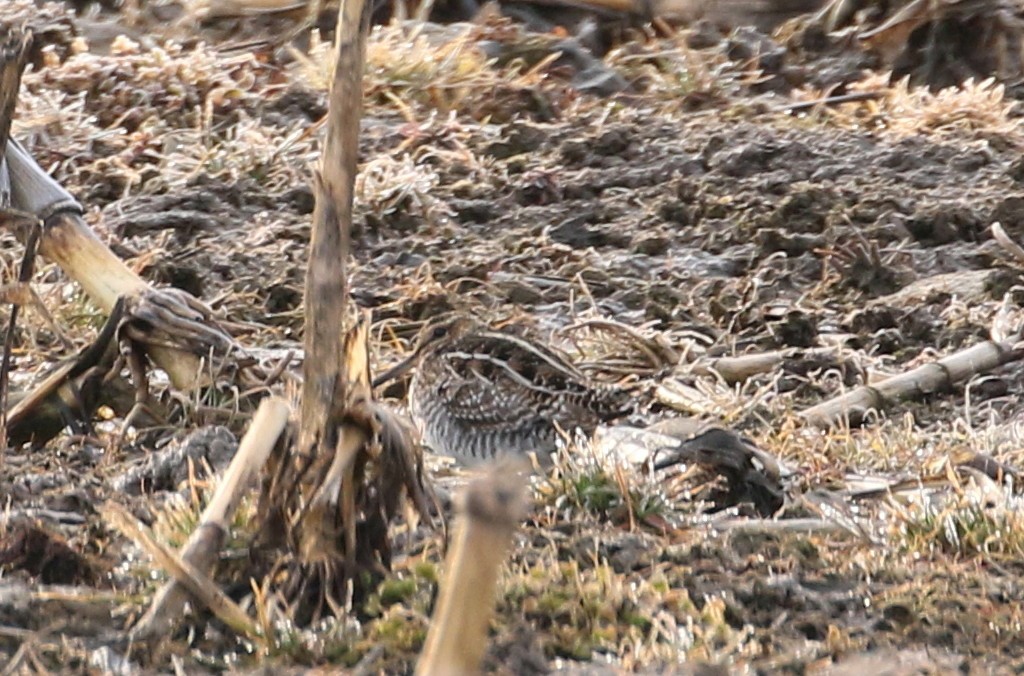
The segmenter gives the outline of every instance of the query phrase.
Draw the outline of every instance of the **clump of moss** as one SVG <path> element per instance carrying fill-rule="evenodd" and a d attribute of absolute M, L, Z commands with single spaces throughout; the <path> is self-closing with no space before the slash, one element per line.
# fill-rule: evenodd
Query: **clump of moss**
<path fill-rule="evenodd" d="M 626 577 L 617 573 L 605 562 L 587 566 L 576 560 L 546 561 L 512 576 L 499 603 L 498 623 L 525 619 L 537 630 L 545 655 L 551 658 L 590 660 L 598 653 L 620 655 L 639 649 L 663 659 L 674 659 L 690 644 L 683 630 L 694 607 L 684 590 L 668 590 L 666 577 L 659 575 L 649 581 L 638 577 Z"/>
<path fill-rule="evenodd" d="M 375 593 L 368 598 L 362 609 L 365 614 L 371 617 L 383 617 L 390 607 L 399 605 L 425 615 L 429 614 L 438 583 L 438 569 L 436 564 L 426 559 L 419 559 L 380 582 Z"/>
<path fill-rule="evenodd" d="M 411 612 L 398 604 L 386 609 L 380 618 L 368 625 L 365 639 L 356 644 L 360 650 L 378 646 L 386 655 L 401 656 L 412 661 L 422 648 L 427 633 L 428 619 L 425 615 Z"/>

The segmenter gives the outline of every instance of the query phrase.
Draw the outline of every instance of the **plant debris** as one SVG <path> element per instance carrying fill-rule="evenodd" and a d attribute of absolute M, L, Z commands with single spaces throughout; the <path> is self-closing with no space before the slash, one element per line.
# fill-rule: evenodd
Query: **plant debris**
<path fill-rule="evenodd" d="M 304 286 L 320 189 L 309 173 L 329 142 L 323 129 L 335 64 L 332 5 L 219 3 L 193 28 L 195 3 L 104 3 L 87 16 L 16 0 L 9 19 L 35 29 L 7 148 L 5 181 L 35 175 L 43 200 L 13 205 L 45 222 L 32 275 L 20 278 L 29 230 L 15 214 L 0 218 L 0 290 L 23 311 L 0 310 L 10 357 L 9 441 L 0 457 L 0 661 L 5 669 L 301 670 L 314 667 L 409 673 L 431 634 L 448 542 L 436 528 L 467 481 L 466 471 L 414 446 L 403 421 L 403 387 L 370 388 L 371 376 L 403 361 L 422 323 L 453 310 L 493 327 L 521 325 L 563 351 L 594 380 L 628 384 L 637 414 L 591 439 L 567 429 L 552 466 L 530 479 L 533 507 L 517 525 L 498 579 L 482 667 L 488 672 L 848 669 L 1019 670 L 1024 535 L 1019 480 L 1022 465 L 1021 261 L 1024 215 L 1018 8 L 996 2 L 765 6 L 760 27 L 736 25 L 728 12 L 699 21 L 618 10 L 503 2 L 500 13 L 438 3 L 431 22 L 378 16 L 367 40 L 362 123 L 349 160 L 357 169 L 348 256 L 317 259 L 349 307 L 333 324 L 307 323 Z M 183 551 L 222 483 L 222 468 L 260 400 L 272 392 L 296 401 L 301 371 L 324 373 L 344 363 L 347 379 L 330 383 L 321 437 L 299 444 L 301 422 L 289 420 L 258 493 L 242 490 L 234 514 L 218 519 L 218 556 L 197 567 Z M 134 624 L 183 573 L 207 591 L 149 646 L 127 640 Z M 93 263 L 75 265 L 53 234 L 81 236 Z M 48 413 L 26 426 L 19 397 L 33 393 Z M 317 325 L 337 350 L 318 354 L 303 345 Z M 807 412 L 830 401 L 829 413 L 808 426 Z M 709 427 L 741 443 L 709 444 Z M 433 506 L 419 472 L 437 488 Z"/>

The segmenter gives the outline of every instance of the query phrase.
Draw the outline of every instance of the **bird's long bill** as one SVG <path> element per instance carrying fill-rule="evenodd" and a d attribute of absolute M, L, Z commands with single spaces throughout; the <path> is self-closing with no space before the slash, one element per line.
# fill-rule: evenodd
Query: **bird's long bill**
<path fill-rule="evenodd" d="M 374 378 L 372 384 L 375 389 L 382 385 L 398 378 L 404 375 L 415 365 L 418 355 L 417 351 L 413 351 L 409 356 L 395 366 Z"/>

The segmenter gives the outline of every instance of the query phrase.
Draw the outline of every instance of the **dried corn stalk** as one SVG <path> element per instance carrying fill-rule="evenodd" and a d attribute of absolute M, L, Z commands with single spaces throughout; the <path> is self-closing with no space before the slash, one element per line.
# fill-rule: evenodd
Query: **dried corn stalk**
<path fill-rule="evenodd" d="M 327 137 L 320 169 L 313 181 L 317 198 L 306 283 L 306 317 L 304 374 L 301 421 L 295 443 L 271 458 L 260 503 L 260 517 L 266 544 L 283 549 L 286 555 L 277 563 L 288 571 L 283 578 L 286 596 L 293 604 L 295 621 L 303 625 L 350 602 L 360 580 L 374 579 L 390 567 L 389 523 L 396 517 L 407 492 L 422 515 L 428 515 L 420 463 L 406 427 L 391 411 L 373 401 L 367 344 L 369 317 L 364 314 L 350 331 L 344 332 L 348 294 L 347 269 L 362 92 L 362 75 L 370 12 L 362 0 L 347 0 L 339 13 L 335 71 L 330 93 Z"/>
<path fill-rule="evenodd" d="M 136 406 L 125 419 L 130 421 L 149 400 L 146 366 L 150 361 L 166 371 L 175 387 L 187 390 L 211 384 L 211 373 L 228 374 L 233 383 L 249 389 L 263 384 L 259 374 L 243 372 L 238 359 L 240 347 L 214 320 L 210 309 L 192 296 L 176 289 L 155 289 L 126 266 L 90 229 L 82 217 L 84 210 L 74 197 L 38 165 L 30 153 L 14 139 L 7 138 L 29 37 L 25 31 L 0 23 L 0 140 L 0 224 L 26 243 L 27 253 L 21 283 L 31 297 L 30 281 L 34 251 L 59 265 L 103 311 L 111 313 L 110 332 L 77 359 L 74 366 L 55 369 L 38 390 L 22 398 L 17 406 L 9 410 L 4 396 L 0 396 L 0 409 L 12 420 L 11 441 L 43 444 L 67 425 L 88 421 L 96 404 L 124 399 L 117 377 L 123 363 L 114 359 L 122 345 L 134 377 Z M 11 328 L 17 316 L 16 310 L 11 313 Z"/>

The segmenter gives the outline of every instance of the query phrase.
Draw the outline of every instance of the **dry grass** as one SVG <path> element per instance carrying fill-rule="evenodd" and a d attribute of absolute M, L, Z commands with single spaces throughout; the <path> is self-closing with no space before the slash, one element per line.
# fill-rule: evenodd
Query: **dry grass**
<path fill-rule="evenodd" d="M 1015 102 L 1006 98 L 1004 85 L 991 78 L 978 82 L 967 80 L 962 86 L 945 88 L 934 93 L 924 86 L 911 87 L 908 77 L 890 87 L 887 74 L 875 74 L 848 86 L 849 92 L 880 92 L 879 99 L 818 108 L 815 114 L 829 123 L 844 129 L 861 129 L 889 133 L 898 138 L 922 134 L 943 138 L 967 139 L 1020 134 L 1021 122 L 1013 113 Z M 826 96 L 827 92 L 806 88 L 794 90 L 794 101 L 814 101 Z"/>
<path fill-rule="evenodd" d="M 265 80 L 266 74 L 253 57 L 242 57 L 228 62 L 205 45 L 189 51 L 173 44 L 147 51 L 126 39 L 119 40 L 110 56 L 98 56 L 84 51 L 60 64 L 26 75 L 15 131 L 35 152 L 44 151 L 41 160 L 78 185 L 94 185 L 105 181 L 113 198 L 144 192 L 161 192 L 180 185 L 194 175 L 197 168 L 237 180 L 243 173 L 255 171 L 280 149 L 266 141 L 281 135 L 265 133 L 233 114 L 253 105 L 276 89 Z M 81 163 L 80 157 L 96 156 L 92 163 Z M 286 138 L 281 142 L 285 148 L 294 140 Z"/>
<path fill-rule="evenodd" d="M 841 199 L 829 207 L 837 220 L 800 234 L 817 240 L 786 257 L 758 248 L 749 220 L 778 208 L 782 192 L 816 180 L 852 203 L 922 201 L 965 194 L 956 174 L 929 192 L 891 183 L 878 188 L 876 155 L 861 155 L 858 177 L 874 187 L 815 178 L 845 149 L 828 144 L 837 133 L 871 131 L 884 151 L 898 138 L 966 144 L 995 135 L 1018 144 L 1021 131 L 1002 87 L 988 81 L 934 94 L 870 78 L 857 87 L 884 90 L 879 101 L 815 110 L 808 125 L 775 116 L 748 124 L 733 105 L 758 73 L 672 39 L 623 45 L 605 59 L 639 89 L 612 102 L 570 94 L 549 63 L 488 61 L 476 45 L 488 26 L 438 32 L 398 25 L 376 29 L 370 43 L 366 133 L 357 209 L 369 227 L 358 254 L 354 288 L 377 311 L 380 362 L 393 361 L 421 319 L 454 306 L 492 321 L 527 320 L 546 331 L 589 319 L 613 319 L 679 352 L 731 354 L 776 347 L 766 326 L 776 309 L 798 307 L 837 332 L 854 332 L 847 317 L 872 301 L 869 291 L 844 287 L 823 261 L 834 247 L 890 226 L 885 212 L 866 222 L 849 220 Z M 651 348 L 606 331 L 552 333 L 600 378 L 648 386 L 670 383 L 676 398 L 657 415 L 700 414 L 742 430 L 762 448 L 799 470 L 793 490 L 844 488 L 859 474 L 881 481 L 942 477 L 946 482 L 859 505 L 855 516 L 882 544 L 867 543 L 844 528 L 792 534 L 758 522 L 745 532 L 719 532 L 687 486 L 600 456 L 587 440 L 572 439 L 551 472 L 533 486 L 538 505 L 504 571 L 489 663 L 608 664 L 618 670 L 659 671 L 689 659 L 771 671 L 825 664 L 868 645 L 943 646 L 981 661 L 997 645 L 1008 661 L 1021 659 L 1009 638 L 1020 621 L 1017 566 L 1024 540 L 1017 491 L 950 468 L 947 459 L 967 450 L 990 452 L 1009 463 L 1023 462 L 1015 390 L 989 401 L 962 390 L 913 404 L 862 430 L 812 431 L 797 426 L 796 411 L 850 386 L 835 368 L 761 375 L 738 387 L 653 363 Z M 301 338 L 297 305 L 268 310 L 269 287 L 287 296 L 305 262 L 304 215 L 283 197 L 303 186 L 320 147 L 315 120 L 280 103 L 289 94 L 316 110 L 328 80 L 328 47 L 315 42 L 291 67 L 273 66 L 249 56 L 225 57 L 211 47 L 147 49 L 122 41 L 110 57 L 83 52 L 26 77 L 15 133 L 86 202 L 100 235 L 135 253 L 146 272 L 170 265 L 194 266 L 223 312 L 248 324 L 246 343 L 289 349 Z M 239 597 L 272 641 L 261 655 L 198 618 L 195 643 L 172 642 L 186 670 L 265 666 L 332 665 L 391 671 L 407 669 L 421 648 L 437 583 L 441 543 L 409 529 L 396 529 L 396 572 L 347 617 L 300 629 L 265 580 L 249 581 L 244 560 L 252 507 L 243 506 L 219 581 Z M 105 491 L 104 475 L 136 449 L 114 447 L 116 426 L 109 425 L 91 443 L 68 439 L 32 459 L 4 458 L 20 477 L 10 509 L 74 498 L 73 490 Z M 219 231 L 144 233 L 123 241 L 109 231 L 118 211 L 141 197 L 183 194 L 207 184 L 235 190 Z M 945 329 L 981 336 L 999 311 L 999 300 L 936 300 L 938 293 L 880 299 L 897 310 L 921 309 Z M 76 344 L 85 343 L 100 317 L 52 268 L 42 270 L 33 285 Z M 531 119 L 521 93 L 554 102 L 555 119 L 538 126 L 544 139 L 526 158 L 500 159 L 491 147 L 510 133 L 497 113 Z M 957 342 L 938 332 L 907 340 L 899 355 L 873 350 L 870 331 L 852 351 L 868 376 L 907 368 Z M 182 541 L 202 507 L 207 487 L 194 483 L 153 511 L 156 532 L 169 544 Z M 31 307 L 22 317 L 17 386 L 63 353 Z M 111 582 L 129 600 L 119 619 L 138 611 L 155 577 L 146 566 L 118 568 Z M 85 663 L 98 646 L 40 638 L 39 663 L 55 669 L 73 658 Z M 567 222 L 603 235 L 662 237 L 668 252 L 637 255 L 630 237 L 569 244 Z M 69 528 L 74 545 L 126 561 L 132 553 L 93 537 L 102 524 Z M 889 266 L 918 265 L 928 244 L 911 243 Z M 720 102 L 713 115 L 690 119 L 680 109 L 695 100 Z M 544 179 L 558 197 L 549 203 L 531 202 L 530 182 Z M 974 176 L 992 191 L 986 205 L 1006 198 L 1002 176 Z M 0 284 L 12 281 L 17 262 L 13 253 L 0 257 Z M 627 138 L 620 151 L 601 155 L 602 141 L 615 131 Z M 755 159 L 729 175 L 718 168 L 746 151 Z M 721 267 L 708 273 L 688 258 L 696 248 Z M 817 164 L 808 169 L 787 152 L 801 145 Z M 685 224 L 662 217 L 680 205 L 693 211 Z M 951 613 L 963 626 L 948 637 L 940 625 Z M 663 176 L 659 167 L 681 157 L 692 161 Z M 953 242 L 978 260 L 976 241 Z M 574 165 L 571 141 L 587 151 Z M 465 210 L 484 208 L 479 220 L 466 219 Z M 805 514 L 795 503 L 785 516 Z"/>
<path fill-rule="evenodd" d="M 684 108 L 691 102 L 699 106 L 705 101 L 719 99 L 723 100 L 737 93 L 743 85 L 756 82 L 760 74 L 755 69 L 745 70 L 744 65 L 731 62 L 723 55 L 692 49 L 687 46 L 684 33 L 671 38 L 646 42 L 632 42 L 611 50 L 605 59 L 606 63 L 618 71 L 639 90 L 650 96 L 670 110 Z"/>
<path fill-rule="evenodd" d="M 535 495 L 542 522 L 551 527 L 561 523 L 592 521 L 596 524 L 611 524 L 631 530 L 648 528 L 659 533 L 679 526 L 682 513 L 667 492 L 660 478 L 643 468 L 632 465 L 615 455 L 614 450 L 599 450 L 589 439 L 577 438 L 567 442 L 557 455 L 554 468 L 535 484 Z"/>
<path fill-rule="evenodd" d="M 449 27 L 396 23 L 374 29 L 368 43 L 364 86 L 369 103 L 392 107 L 410 123 L 421 124 L 436 115 L 457 114 L 484 121 L 495 115 L 502 115 L 501 102 L 511 103 L 520 93 L 538 93 L 548 89 L 557 96 L 558 84 L 547 82 L 546 71 L 551 62 L 531 63 L 516 58 L 501 66 L 481 51 L 478 42 L 486 38 L 507 39 L 516 29 L 499 20 L 494 26 L 454 25 Z M 314 36 L 308 53 L 292 52 L 298 61 L 297 76 L 315 89 L 325 89 L 331 75 L 330 46 Z"/>

